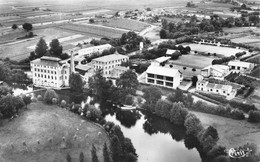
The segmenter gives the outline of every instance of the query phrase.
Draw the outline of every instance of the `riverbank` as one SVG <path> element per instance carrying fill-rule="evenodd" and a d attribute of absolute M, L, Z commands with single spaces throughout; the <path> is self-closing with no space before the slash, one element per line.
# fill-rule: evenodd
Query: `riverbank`
<path fill-rule="evenodd" d="M 252 143 L 257 144 L 259 149 L 260 149 L 260 124 L 253 124 L 248 122 L 244 120 L 236 120 L 219 116 L 199 112 L 191 111 L 193 113 L 200 119 L 202 124 L 205 128 L 211 125 L 215 127 L 217 130 L 219 135 L 219 139 L 218 144 L 221 145 L 228 147 L 226 148 L 238 147 L 243 145 L 247 143 Z"/>
<path fill-rule="evenodd" d="M 103 160 L 102 150 L 104 142 L 109 143 L 109 138 L 106 133 L 105 130 L 88 121 L 82 119 L 77 115 L 55 105 L 46 105 L 40 102 L 28 104 L 28 110 L 27 110 L 20 114 L 20 116 L 0 127 L 0 161 L 25 162 L 36 161 L 36 160 L 45 162 L 52 161 L 66 161 L 67 154 L 70 154 L 72 161 L 79 161 L 79 156 L 80 152 L 83 152 L 87 161 L 91 161 L 91 147 L 93 143 L 95 145 L 100 162 L 104 161 Z"/>

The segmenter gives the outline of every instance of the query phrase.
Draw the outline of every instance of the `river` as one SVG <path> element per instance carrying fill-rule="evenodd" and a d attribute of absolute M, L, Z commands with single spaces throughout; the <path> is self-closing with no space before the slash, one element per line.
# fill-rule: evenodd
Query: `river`
<path fill-rule="evenodd" d="M 170 123 L 169 121 L 151 114 L 147 114 L 146 112 L 136 111 L 121 111 L 114 108 L 110 103 L 106 103 L 99 106 L 104 116 L 107 121 L 111 121 L 120 126 L 122 131 L 126 137 L 130 138 L 135 148 L 138 155 L 138 162 L 200 162 L 202 161 L 199 153 L 196 148 L 193 148 L 194 141 L 190 141 L 185 132 L 185 128 L 176 126 Z M 73 102 L 78 103 L 84 105 L 87 101 L 89 97 L 80 95 L 76 96 L 72 93 L 67 90 L 65 91 L 56 91 L 60 98 L 65 100 L 69 103 Z M 17 86 L 13 89 L 15 95 L 32 91 L 33 89 L 29 87 L 20 88 Z M 44 92 L 36 92 L 36 96 L 40 94 L 43 95 Z"/>

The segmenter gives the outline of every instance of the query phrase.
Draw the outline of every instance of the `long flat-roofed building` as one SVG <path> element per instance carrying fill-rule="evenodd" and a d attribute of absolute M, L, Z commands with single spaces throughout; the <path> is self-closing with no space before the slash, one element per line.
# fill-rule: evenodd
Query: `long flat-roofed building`
<path fill-rule="evenodd" d="M 146 80 L 145 82 L 149 84 L 166 87 L 176 89 L 180 84 L 183 78 L 182 74 L 179 70 L 167 67 L 156 66 L 154 65 L 150 65 L 147 70 L 146 73 Z"/>
<path fill-rule="evenodd" d="M 101 53 L 105 50 L 109 50 L 112 46 L 109 44 L 103 44 L 105 45 L 94 46 L 85 48 L 78 50 L 78 55 L 81 56 L 85 56 L 83 57 L 87 56 L 90 56 L 95 53 Z"/>
<path fill-rule="evenodd" d="M 42 56 L 44 57 L 39 58 L 35 60 L 31 61 L 30 66 L 31 66 L 31 70 L 33 77 L 33 83 L 35 86 L 44 87 L 60 88 L 64 86 L 69 86 L 69 76 L 71 72 L 71 65 L 67 63 L 61 63 L 61 59 L 54 57 Z"/>
<path fill-rule="evenodd" d="M 96 58 L 92 60 L 93 67 L 95 70 L 102 69 L 103 71 L 103 76 L 106 77 L 110 77 L 112 71 L 116 66 L 120 66 L 122 62 L 126 62 L 129 61 L 129 57 L 124 55 L 118 54 L 112 54 L 105 56 Z"/>

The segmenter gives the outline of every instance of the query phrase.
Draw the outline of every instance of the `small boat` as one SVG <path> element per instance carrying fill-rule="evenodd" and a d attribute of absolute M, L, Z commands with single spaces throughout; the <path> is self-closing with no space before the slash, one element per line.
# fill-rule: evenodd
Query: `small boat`
<path fill-rule="evenodd" d="M 124 105 L 119 108 L 122 110 L 136 110 L 136 106 L 128 105 Z"/>

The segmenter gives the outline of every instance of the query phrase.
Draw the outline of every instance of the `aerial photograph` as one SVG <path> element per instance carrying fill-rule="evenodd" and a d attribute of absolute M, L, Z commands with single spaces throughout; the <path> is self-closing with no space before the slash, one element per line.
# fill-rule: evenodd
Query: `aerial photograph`
<path fill-rule="evenodd" d="M 0 0 L 0 162 L 260 162 L 260 0 Z"/>

